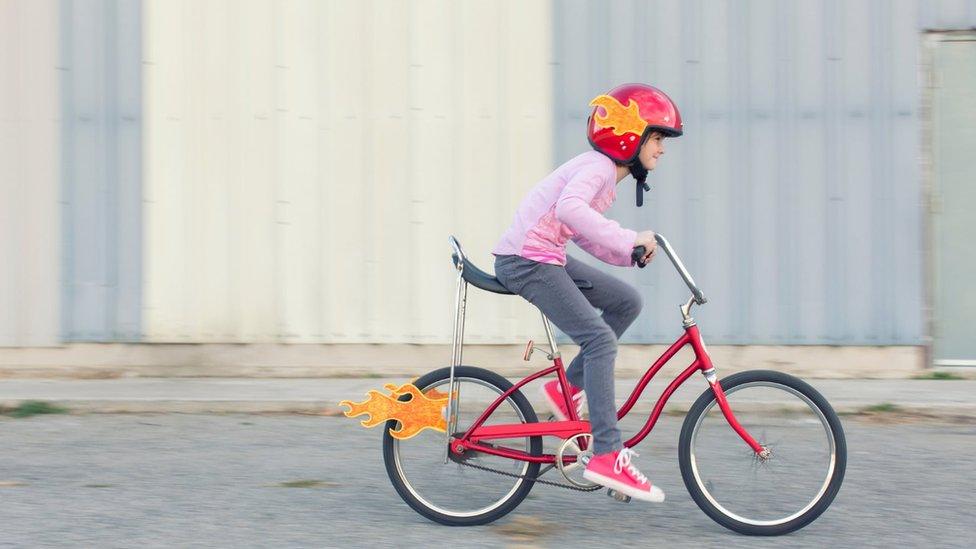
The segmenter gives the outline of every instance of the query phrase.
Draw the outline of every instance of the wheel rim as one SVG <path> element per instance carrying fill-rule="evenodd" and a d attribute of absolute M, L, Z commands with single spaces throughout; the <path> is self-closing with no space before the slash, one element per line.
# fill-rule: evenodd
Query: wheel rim
<path fill-rule="evenodd" d="M 718 409 L 710 415 L 716 404 L 714 398 L 696 420 L 691 436 L 690 461 L 695 483 L 704 496 L 719 512 L 736 521 L 755 526 L 774 526 L 790 522 L 810 511 L 824 496 L 836 471 L 837 449 L 835 436 L 826 417 L 810 398 L 790 386 L 770 381 L 758 381 L 739 385 L 724 391 L 736 416 L 761 445 L 768 445 L 772 453 L 768 461 L 759 460 L 753 451 L 734 432 Z M 796 439 L 795 433 L 821 433 L 825 438 L 825 446 L 810 457 L 797 460 L 810 463 L 821 462 L 824 479 L 808 481 L 805 477 L 817 473 L 816 468 L 800 465 L 796 474 L 803 474 L 804 479 L 787 474 L 777 475 L 771 486 L 779 500 L 787 499 L 789 489 L 801 484 L 809 486 L 802 491 L 814 494 L 805 504 L 799 505 L 799 509 L 779 518 L 759 517 L 760 511 L 749 512 L 730 509 L 728 503 L 724 504 L 718 499 L 727 499 L 717 493 L 742 494 L 749 490 L 738 490 L 736 484 L 745 484 L 747 489 L 749 479 L 741 479 L 737 482 L 729 482 L 730 479 L 713 477 L 702 468 L 718 471 L 725 469 L 711 463 L 707 465 L 698 462 L 704 446 L 716 446 L 715 442 L 709 443 L 698 438 L 704 431 L 703 426 L 708 418 L 710 425 L 708 431 L 719 430 L 724 426 L 726 445 L 738 445 L 737 450 L 744 448 L 754 461 L 753 474 L 765 464 L 769 468 L 788 448 L 791 461 L 802 444 L 784 443 L 785 438 L 773 442 L 760 416 L 767 416 L 775 422 L 777 434 L 793 433 L 792 439 Z M 787 410 L 777 404 L 769 405 L 759 400 L 758 404 L 736 397 L 742 390 L 762 388 L 788 392 L 799 400 Z M 745 408 L 751 411 L 740 415 L 736 402 L 751 404 Z M 778 419 L 785 414 L 796 414 L 801 420 Z M 823 431 L 814 429 L 814 418 Z M 720 490 L 715 484 L 716 479 L 723 485 Z M 727 455 L 740 455 L 731 450 Z M 768 440 L 759 440 L 764 434 Z M 804 474 L 806 469 L 814 471 Z M 799 407 L 801 402 L 806 408 Z M 807 413 L 795 411 L 801 409 Z"/>
<path fill-rule="evenodd" d="M 427 430 L 410 439 L 404 441 L 393 439 L 393 458 L 398 475 L 407 491 L 422 505 L 435 512 L 457 518 L 468 518 L 492 512 L 506 503 L 524 485 L 525 479 L 508 477 L 453 462 L 443 463 L 445 448 L 444 433 Z M 458 429 L 463 432 L 489 404 L 471 393 L 471 388 L 460 385 L 471 383 L 491 391 L 495 398 L 504 393 L 493 385 L 479 379 L 466 377 L 456 377 L 459 387 L 460 405 Z M 475 481 L 476 487 L 487 488 L 498 495 L 488 496 L 490 503 L 466 510 L 452 509 L 442 501 L 447 494 L 443 489 L 464 493 L 469 501 L 476 501 L 478 493 L 461 489 L 464 477 Z M 499 469 L 515 475 L 525 475 L 531 464 L 514 460 L 479 453 L 472 459 L 491 462 L 474 464 Z M 411 446 L 422 437 L 427 438 L 421 442 L 435 450 L 429 452 L 425 449 L 422 453 L 428 467 L 434 472 L 422 473 L 417 463 L 405 464 L 404 454 L 407 446 Z M 508 405 L 520 422 L 525 422 L 525 416 L 509 396 L 492 416 L 505 416 L 504 404 Z M 449 379 L 443 379 L 421 389 L 425 392 L 432 388 L 440 388 L 448 385 Z M 530 438 L 524 438 L 524 448 L 514 447 L 529 453 Z M 487 487 L 506 486 L 509 480 L 513 485 L 507 490 Z M 512 441 L 505 440 L 505 445 L 512 448 Z M 469 413 L 465 416 L 467 402 Z"/>

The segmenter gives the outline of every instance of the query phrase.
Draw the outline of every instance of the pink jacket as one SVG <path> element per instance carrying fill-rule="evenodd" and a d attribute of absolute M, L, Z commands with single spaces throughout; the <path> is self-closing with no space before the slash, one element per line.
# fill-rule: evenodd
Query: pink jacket
<path fill-rule="evenodd" d="M 522 201 L 517 210 L 512 224 L 492 251 L 496 255 L 517 255 L 535 261 L 558 265 L 566 265 L 565 245 L 570 238 L 587 252 L 607 263 L 622 266 L 632 266 L 631 254 L 636 236 L 636 231 L 622 228 L 616 221 L 607 219 L 602 215 L 616 199 L 616 167 L 612 160 L 597 151 L 590 151 L 579 155 L 565 163 L 536 185 Z"/>

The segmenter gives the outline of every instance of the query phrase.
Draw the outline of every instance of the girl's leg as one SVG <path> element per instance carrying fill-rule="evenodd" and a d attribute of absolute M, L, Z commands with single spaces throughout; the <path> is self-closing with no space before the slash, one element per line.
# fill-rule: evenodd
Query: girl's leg
<path fill-rule="evenodd" d="M 515 256 L 502 256 L 497 259 L 495 265 L 496 277 L 510 290 L 520 295 L 535 305 L 561 330 L 572 338 L 580 347 L 586 366 L 582 385 L 587 394 L 595 453 L 602 454 L 618 450 L 622 447 L 621 436 L 617 423 L 614 390 L 613 368 L 616 355 L 617 339 L 614 333 L 576 286 L 572 278 L 563 267 L 535 262 Z"/>
<path fill-rule="evenodd" d="M 611 328 L 618 340 L 642 310 L 643 301 L 637 290 L 629 284 L 580 261 L 568 256 L 566 270 L 574 280 L 584 279 L 592 283 L 593 289 L 583 290 L 582 294 L 592 306 L 602 311 L 602 319 Z M 567 376 L 572 384 L 577 387 L 584 387 L 584 353 L 580 352 L 572 361 L 567 369 Z"/>

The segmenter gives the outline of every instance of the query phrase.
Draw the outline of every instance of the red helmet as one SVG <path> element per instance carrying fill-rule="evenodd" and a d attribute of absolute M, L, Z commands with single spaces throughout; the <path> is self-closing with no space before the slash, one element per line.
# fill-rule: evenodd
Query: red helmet
<path fill-rule="evenodd" d="M 681 117 L 677 107 L 669 97 L 657 88 L 643 84 L 624 84 L 613 89 L 606 94 L 594 98 L 589 104 L 594 107 L 588 121 L 587 134 L 590 144 L 597 150 L 619 163 L 626 165 L 632 163 L 637 157 L 641 146 L 648 135 L 655 130 L 669 137 L 677 137 L 683 134 Z"/>

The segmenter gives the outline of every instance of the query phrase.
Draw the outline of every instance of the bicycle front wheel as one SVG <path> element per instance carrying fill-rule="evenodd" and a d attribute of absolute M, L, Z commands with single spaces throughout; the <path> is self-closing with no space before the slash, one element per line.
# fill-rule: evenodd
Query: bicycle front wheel
<path fill-rule="evenodd" d="M 541 465 L 470 451 L 460 458 L 448 457 L 445 433 L 427 430 L 408 440 L 397 440 L 388 433 L 399 422 L 390 420 L 383 436 L 384 460 L 388 474 L 396 490 L 406 503 L 421 515 L 445 525 L 466 526 L 485 524 L 494 521 L 513 510 L 527 495 L 532 487 Z M 457 366 L 455 370 L 458 416 L 457 433 L 464 433 L 488 406 L 513 385 L 505 378 L 488 370 L 467 366 Z M 538 421 L 533 409 L 521 391 L 514 391 L 489 418 L 484 425 L 503 423 L 533 423 Z M 423 393 L 433 389 L 447 395 L 450 383 L 450 368 L 442 368 L 422 376 L 414 383 Z M 539 436 L 505 440 L 492 440 L 493 444 L 535 455 L 542 454 L 542 440 Z"/>
<path fill-rule="evenodd" d="M 804 527 L 825 511 L 840 489 L 846 468 L 846 444 L 843 429 L 835 412 L 823 396 L 808 384 L 792 376 L 775 371 L 749 371 L 729 376 L 720 382 L 736 419 L 758 443 L 769 450 L 769 457 L 761 458 L 732 430 L 709 388 L 692 406 L 684 422 L 679 441 L 679 462 L 684 482 L 692 497 L 702 510 L 718 523 L 736 532 L 751 535 L 782 535 Z"/>

